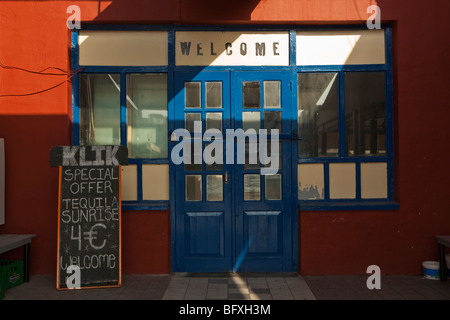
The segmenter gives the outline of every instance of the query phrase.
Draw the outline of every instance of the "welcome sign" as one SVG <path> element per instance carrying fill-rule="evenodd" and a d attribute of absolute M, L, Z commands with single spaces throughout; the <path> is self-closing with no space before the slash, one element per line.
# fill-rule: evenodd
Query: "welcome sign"
<path fill-rule="evenodd" d="M 188 31 L 181 31 L 175 33 L 176 51 L 176 66 L 289 66 L 289 32 L 250 32 Z"/>

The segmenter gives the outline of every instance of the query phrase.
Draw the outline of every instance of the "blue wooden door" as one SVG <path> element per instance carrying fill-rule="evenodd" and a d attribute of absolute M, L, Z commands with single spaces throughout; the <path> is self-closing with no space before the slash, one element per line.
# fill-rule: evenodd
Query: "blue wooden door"
<path fill-rule="evenodd" d="M 183 153 L 183 163 L 172 158 L 172 163 L 175 167 L 175 202 L 174 215 L 173 270 L 179 272 L 222 272 L 293 271 L 292 252 L 293 237 L 291 179 L 291 139 L 276 141 L 280 156 L 275 159 L 272 154 L 274 136 L 268 135 L 263 146 L 259 129 L 279 129 L 281 139 L 291 133 L 290 82 L 289 74 L 281 72 L 242 72 L 224 71 L 220 72 L 181 73 L 175 74 L 175 128 L 186 128 L 192 138 L 187 140 L 173 134 L 171 138 L 176 155 Z M 261 159 L 260 150 L 272 156 Z M 192 148 L 181 149 L 183 140 Z M 263 174 L 264 169 L 274 169 L 274 163 L 277 167 L 268 174 Z M 211 138 L 210 132 L 222 133 Z M 243 132 L 248 133 L 241 139 Z"/>
<path fill-rule="evenodd" d="M 258 135 L 257 163 L 252 165 L 250 157 L 255 151 L 245 146 L 245 158 L 249 160 L 234 166 L 235 203 L 234 214 L 236 223 L 235 238 L 235 252 L 234 271 L 257 272 L 281 272 L 294 271 L 293 254 L 293 242 L 296 235 L 294 218 L 293 197 L 297 196 L 292 187 L 292 155 L 291 148 L 294 141 L 292 131 L 292 116 L 290 82 L 289 73 L 279 72 L 232 72 L 232 102 L 235 128 L 242 128 L 246 131 L 253 127 L 258 132 L 262 133 L 259 129 L 267 130 L 267 140 L 262 134 Z M 262 153 L 266 150 L 267 155 L 261 158 Z M 274 135 L 274 129 L 278 130 L 278 135 Z"/>
<path fill-rule="evenodd" d="M 230 166 L 219 161 L 206 161 L 204 156 L 213 139 L 209 143 L 206 133 L 213 128 L 223 132 L 230 127 L 230 77 L 229 72 L 204 72 L 200 73 L 177 73 L 175 80 L 175 128 L 185 128 L 193 138 L 186 145 L 191 145 L 190 153 L 186 148 L 186 153 L 191 155 L 191 159 L 186 159 L 181 163 L 175 165 L 175 219 L 174 270 L 182 272 L 228 272 L 232 265 L 232 213 L 231 206 L 233 202 L 231 188 L 227 175 L 230 170 Z M 224 151 L 223 139 L 216 136 L 215 143 L 222 143 L 222 147 L 215 145 L 215 151 L 208 154 L 220 157 L 220 151 Z M 170 140 L 176 140 L 179 147 L 182 138 L 173 136 Z M 172 153 L 172 163 L 175 161 Z"/>

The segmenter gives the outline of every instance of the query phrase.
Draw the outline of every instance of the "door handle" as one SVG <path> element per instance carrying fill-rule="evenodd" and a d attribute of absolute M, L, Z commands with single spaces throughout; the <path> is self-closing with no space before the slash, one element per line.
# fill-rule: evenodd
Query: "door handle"
<path fill-rule="evenodd" d="M 229 172 L 225 171 L 225 184 L 229 183 L 228 182 L 228 173 Z"/>

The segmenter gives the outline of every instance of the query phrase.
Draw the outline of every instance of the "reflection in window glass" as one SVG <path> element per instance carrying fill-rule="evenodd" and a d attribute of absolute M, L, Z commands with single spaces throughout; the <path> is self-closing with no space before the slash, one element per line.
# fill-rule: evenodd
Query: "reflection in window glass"
<path fill-rule="evenodd" d="M 282 134 L 282 115 L 281 111 L 265 111 L 264 114 L 264 129 L 267 129 L 267 133 L 270 134 L 272 129 L 278 129 L 278 134 Z"/>
<path fill-rule="evenodd" d="M 201 106 L 201 83 L 199 82 L 189 82 L 185 83 L 185 107 L 188 108 L 200 108 Z"/>
<path fill-rule="evenodd" d="M 385 139 L 386 141 L 385 116 L 385 76 L 384 72 L 347 72 L 345 75 L 345 104 L 346 126 L 346 150 L 348 155 L 362 156 L 367 155 L 386 155 Z"/>
<path fill-rule="evenodd" d="M 299 137 L 302 139 L 299 143 L 299 157 L 338 156 L 339 137 L 338 132 L 339 96 L 338 95 L 338 77 L 337 73 L 302 73 L 298 75 L 298 127 Z"/>
<path fill-rule="evenodd" d="M 185 130 L 189 131 L 190 135 L 193 140 L 190 140 L 193 142 L 186 142 L 187 146 L 185 150 L 190 150 L 190 162 L 185 158 L 185 169 L 190 171 L 194 170 L 202 170 L 201 158 L 202 160 L 202 152 L 201 148 L 194 147 L 198 142 L 198 136 L 194 134 L 195 132 L 195 122 L 201 122 L 201 113 L 185 113 Z M 200 131 L 202 130 L 200 126 Z"/>
<path fill-rule="evenodd" d="M 244 174 L 244 200 L 260 200 L 260 175 L 258 174 Z"/>
<path fill-rule="evenodd" d="M 206 82 L 206 107 L 209 108 L 221 108 L 222 106 L 222 83 L 220 82 Z"/>
<path fill-rule="evenodd" d="M 222 181 L 223 179 L 222 175 L 207 175 L 206 186 L 206 195 L 207 201 L 222 201 L 223 199 L 223 185 Z"/>
<path fill-rule="evenodd" d="M 195 137 L 194 135 L 195 129 L 195 122 L 197 121 L 201 121 L 201 114 L 199 113 L 185 113 L 185 128 L 191 135 L 191 137 Z"/>
<path fill-rule="evenodd" d="M 131 74 L 127 76 L 127 114 L 128 136 L 128 149 L 130 158 L 168 158 L 168 133 L 167 89 L 167 78 L 166 74 Z"/>
<path fill-rule="evenodd" d="M 265 156 L 266 158 L 272 160 L 268 163 L 264 164 L 264 167 L 269 167 L 274 166 L 274 163 L 271 163 L 276 160 L 275 155 L 276 154 L 271 154 L 276 152 L 278 153 L 278 170 L 282 170 L 282 142 L 278 143 L 278 151 L 276 151 L 275 145 L 276 144 L 268 140 L 267 146 L 267 150 L 262 149 L 262 151 L 261 156 L 263 160 Z M 266 145 L 262 144 L 262 148 L 266 147 L 264 146 Z M 274 150 L 272 150 L 272 147 L 274 147 Z"/>
<path fill-rule="evenodd" d="M 246 131 L 249 129 L 254 129 L 258 134 L 260 127 L 261 129 L 260 118 L 260 112 L 258 111 L 253 111 L 249 112 L 243 112 L 242 115 L 242 126 L 244 131 Z"/>
<path fill-rule="evenodd" d="M 281 181 L 281 174 L 277 174 L 273 175 L 265 175 L 265 199 L 268 200 L 281 200 L 282 198 Z"/>
<path fill-rule="evenodd" d="M 258 81 L 244 81 L 242 85 L 243 89 L 243 108 L 260 108 L 260 82 Z"/>
<path fill-rule="evenodd" d="M 120 76 L 108 74 L 82 74 L 80 77 L 80 143 L 83 145 L 120 145 Z"/>
<path fill-rule="evenodd" d="M 194 141 L 194 143 L 189 142 L 185 142 L 186 144 L 186 152 L 190 152 L 190 158 L 186 158 L 184 154 L 184 161 L 184 166 L 186 171 L 201 171 L 202 169 L 202 149 L 198 147 L 198 140 L 197 143 L 193 140 L 190 141 Z"/>
<path fill-rule="evenodd" d="M 216 129 L 222 132 L 222 113 L 218 112 L 207 112 L 206 115 L 206 130 L 211 129 Z"/>
<path fill-rule="evenodd" d="M 267 108 L 280 108 L 281 106 L 280 91 L 280 81 L 264 81 L 264 107 Z"/>
<path fill-rule="evenodd" d="M 202 176 L 200 175 L 186 175 L 185 178 L 185 197 L 186 201 L 201 201 L 202 199 Z"/>
<path fill-rule="evenodd" d="M 204 158 L 205 165 L 205 169 L 208 170 L 222 170 L 223 168 L 223 164 L 219 162 L 223 162 L 224 147 L 225 143 L 219 144 L 221 142 L 215 141 L 215 147 L 211 147 L 211 156 L 215 159 L 222 159 L 222 161 L 218 160 L 219 161 L 213 161 L 212 163 L 208 164 L 206 159 L 207 155 L 205 154 L 204 153 L 205 160 Z M 211 143 L 205 143 L 205 150 L 211 146 Z M 192 169 L 195 170 L 201 170 L 201 165 L 197 165 L 195 166 L 200 166 L 200 169 Z M 215 154 L 218 153 L 220 152 L 220 154 Z"/>
<path fill-rule="evenodd" d="M 259 143 L 257 142 L 250 142 L 246 141 L 244 145 L 245 150 L 244 169 L 245 170 L 252 170 L 259 169 L 261 165 L 260 166 L 259 151 Z"/>

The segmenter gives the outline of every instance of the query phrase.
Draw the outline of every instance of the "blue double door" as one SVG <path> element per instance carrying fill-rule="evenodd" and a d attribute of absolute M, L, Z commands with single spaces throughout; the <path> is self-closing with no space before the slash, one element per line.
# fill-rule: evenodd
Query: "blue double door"
<path fill-rule="evenodd" d="M 292 137 L 294 115 L 291 106 L 290 73 L 269 71 L 251 72 L 238 71 L 204 72 L 198 73 L 177 73 L 175 77 L 175 129 L 186 129 L 190 137 L 172 134 L 172 163 L 175 175 L 175 205 L 173 216 L 173 270 L 177 272 L 287 272 L 296 270 L 296 251 L 297 230 L 295 205 L 296 193 L 292 187 L 292 147 L 295 142 Z"/>

